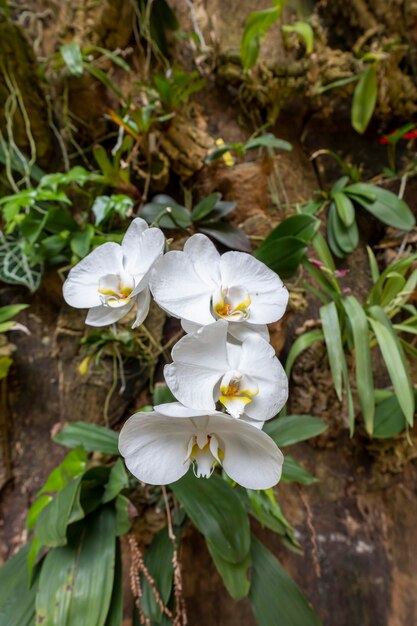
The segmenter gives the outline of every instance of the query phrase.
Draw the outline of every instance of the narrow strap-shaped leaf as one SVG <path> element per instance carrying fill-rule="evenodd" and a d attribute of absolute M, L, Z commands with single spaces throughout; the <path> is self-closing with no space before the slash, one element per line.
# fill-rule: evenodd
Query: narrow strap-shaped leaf
<path fill-rule="evenodd" d="M 369 308 L 370 321 L 383 357 L 399 403 L 408 423 L 412 426 L 415 407 L 414 394 L 410 379 L 407 363 L 400 343 L 396 336 L 389 319 L 381 307 L 374 306 Z"/>
<path fill-rule="evenodd" d="M 372 368 L 371 353 L 369 343 L 369 331 L 367 317 L 362 307 L 354 296 L 349 296 L 342 301 L 350 323 L 352 330 L 355 352 L 355 367 L 356 381 L 361 408 L 367 432 L 372 435 L 375 409 L 374 396 L 374 388 Z"/>
<path fill-rule="evenodd" d="M 346 227 L 348 227 L 352 225 L 355 219 L 355 210 L 352 202 L 348 196 L 341 191 L 332 194 L 332 196 L 336 206 L 338 214 L 340 218 Z"/>
<path fill-rule="evenodd" d="M 364 133 L 369 123 L 375 108 L 377 93 L 377 78 L 375 65 L 371 64 L 361 76 L 355 89 L 352 103 L 351 116 L 352 127 L 360 134 Z"/>
<path fill-rule="evenodd" d="M 336 307 L 334 302 L 330 302 L 320 308 L 320 316 L 322 323 L 323 332 L 329 360 L 330 367 L 337 396 L 340 401 L 342 400 L 342 377 L 343 363 L 346 367 L 345 355 L 343 349 L 338 315 Z"/>

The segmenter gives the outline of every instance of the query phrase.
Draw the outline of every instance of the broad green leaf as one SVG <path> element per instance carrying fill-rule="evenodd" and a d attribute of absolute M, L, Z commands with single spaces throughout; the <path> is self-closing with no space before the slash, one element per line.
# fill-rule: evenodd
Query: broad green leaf
<path fill-rule="evenodd" d="M 367 432 L 372 435 L 373 429 L 373 421 L 375 409 L 374 394 L 374 388 L 371 353 L 369 343 L 369 331 L 367 318 L 363 308 L 354 296 L 348 296 L 342 300 L 351 327 L 355 352 L 355 367 L 356 383 L 362 412 Z"/>
<path fill-rule="evenodd" d="M 255 257 L 264 263 L 283 278 L 287 278 L 291 276 L 295 273 L 307 250 L 307 245 L 304 240 L 291 236 L 277 240 L 273 240 L 268 243 L 261 245 L 255 252 Z"/>
<path fill-rule="evenodd" d="M 389 191 L 368 183 L 356 183 L 345 188 L 344 192 L 347 194 L 356 202 L 382 222 L 397 229 L 409 231 L 415 226 L 415 219 L 410 209 L 407 204 L 393 193 Z"/>
<path fill-rule="evenodd" d="M 27 515 L 26 522 L 26 528 L 29 530 L 33 528 L 40 513 L 53 499 L 53 495 L 41 495 L 33 504 L 30 508 Z"/>
<path fill-rule="evenodd" d="M 81 445 L 87 452 L 100 452 L 116 456 L 119 456 L 118 443 L 118 433 L 105 427 L 80 421 L 69 423 L 59 432 L 53 437 L 54 441 L 68 448 L 74 448 Z"/>
<path fill-rule="evenodd" d="M 218 241 L 229 248 L 245 252 L 251 252 L 251 245 L 249 239 L 244 231 L 229 224 L 220 222 L 215 223 L 209 222 L 202 222 L 199 226 L 199 232 L 203 233 Z"/>
<path fill-rule="evenodd" d="M 0 280 L 8 284 L 15 284 L 22 285 L 28 288 L 32 293 L 37 290 L 40 284 L 43 272 L 43 264 L 37 262 L 33 264 L 31 259 L 26 252 L 25 242 L 17 240 L 13 237 L 5 237 L 0 231 Z"/>
<path fill-rule="evenodd" d="M 415 407 L 413 390 L 409 376 L 408 368 L 406 362 L 402 349 L 389 320 L 386 316 L 383 310 L 378 307 L 370 307 L 369 312 L 371 316 L 369 319 L 383 357 L 400 405 L 409 424 L 412 425 Z"/>
<path fill-rule="evenodd" d="M 375 108 L 377 96 L 377 77 L 375 64 L 371 64 L 360 77 L 355 89 L 352 102 L 351 117 L 352 126 L 358 133 L 363 134 L 368 126 Z"/>
<path fill-rule="evenodd" d="M 293 529 L 291 525 L 286 519 L 277 501 L 275 492 L 272 487 L 271 489 L 258 491 L 246 490 L 246 496 L 245 500 L 248 504 L 247 508 L 249 512 L 254 518 L 258 520 L 261 525 L 268 528 L 282 537 L 285 541 L 289 548 L 298 552 L 301 546 L 295 538 Z"/>
<path fill-rule="evenodd" d="M 288 377 L 290 377 L 291 371 L 294 363 L 300 354 L 312 345 L 318 342 L 323 341 L 324 337 L 323 333 L 320 329 L 316 329 L 305 333 L 301 335 L 296 339 L 292 345 L 287 358 L 285 366 L 285 370 Z"/>
<path fill-rule="evenodd" d="M 37 538 L 42 545 L 54 548 L 54 547 L 66 545 L 67 541 L 67 527 L 69 523 L 76 521 L 84 515 L 79 506 L 77 506 L 77 514 L 73 516 L 73 507 L 77 498 L 79 499 L 82 477 L 80 476 L 71 480 L 40 512 L 37 518 L 36 523 L 35 530 Z"/>
<path fill-rule="evenodd" d="M 42 567 L 36 599 L 36 623 L 45 626 L 79 626 L 83 624 L 90 626 L 104 626 L 111 601 L 114 579 L 115 557 L 115 513 L 111 507 L 103 507 L 96 513 L 90 516 L 86 522 L 79 525 L 66 546 L 50 550 L 46 556 Z"/>
<path fill-rule="evenodd" d="M 37 571 L 30 587 L 28 583 L 27 560 L 30 545 L 26 545 L 7 561 L 0 569 L 0 623 L 5 626 L 33 626 L 35 618 L 35 599 L 39 581 Z"/>
<path fill-rule="evenodd" d="M 283 9 L 284 2 L 280 2 L 277 6 L 264 10 L 251 13 L 245 25 L 244 31 L 242 36 L 240 52 L 243 66 L 245 70 L 251 69 L 255 64 L 258 58 L 262 41 L 267 32 L 280 17 Z"/>
<path fill-rule="evenodd" d="M 4 322 L 9 320 L 14 317 L 20 312 L 30 306 L 26 304 L 16 304 L 14 305 L 8 305 L 0 307 L 0 323 L 4 323 Z"/>
<path fill-rule="evenodd" d="M 82 56 L 79 44 L 74 40 L 69 43 L 61 46 L 60 51 L 62 57 L 67 67 L 72 75 L 78 77 L 82 76 L 84 71 L 83 62 Z"/>
<path fill-rule="evenodd" d="M 271 242 L 280 240 L 287 237 L 295 237 L 307 243 L 311 241 L 311 240 L 317 232 L 320 225 L 320 220 L 311 215 L 303 214 L 296 214 L 285 219 L 277 226 L 270 233 L 264 240 L 257 249 L 257 254 L 264 247 Z"/>
<path fill-rule="evenodd" d="M 169 537 L 167 527 L 165 527 L 157 533 L 146 551 L 144 560 L 147 568 L 150 574 L 154 579 L 156 587 L 160 594 L 161 598 L 165 605 L 167 604 L 172 591 L 173 579 L 173 543 Z M 159 623 L 162 616 L 162 612 L 156 600 L 151 587 L 145 577 L 141 576 L 143 595 L 141 601 L 142 608 L 146 616 L 154 622 Z"/>
<path fill-rule="evenodd" d="M 346 227 L 352 226 L 354 222 L 355 218 L 355 212 L 353 204 L 350 198 L 345 194 L 341 190 L 332 194 L 332 199 L 334 200 L 337 210 L 339 216 L 341 220 Z"/>
<path fill-rule="evenodd" d="M 302 21 L 298 21 L 293 24 L 289 25 L 284 25 L 281 27 L 283 32 L 294 32 L 298 34 L 303 41 L 305 45 L 307 55 L 311 54 L 314 48 L 314 32 L 311 26 L 308 22 Z"/>
<path fill-rule="evenodd" d="M 249 523 L 247 514 L 238 496 L 230 485 L 220 477 L 214 475 L 208 480 L 197 479 L 190 470 L 182 479 L 172 484 L 171 488 L 193 523 L 223 558 L 232 563 L 239 563 L 246 557 L 249 551 L 250 544 Z"/>
<path fill-rule="evenodd" d="M 306 415 L 288 415 L 266 422 L 263 429 L 275 442 L 280 447 L 289 446 L 316 436 L 327 430 L 328 425 L 319 418 Z"/>
<path fill-rule="evenodd" d="M 64 487 L 74 478 L 84 473 L 87 463 L 87 456 L 84 449 L 78 446 L 77 448 L 68 453 L 61 464 L 52 471 L 42 488 L 37 495 L 61 490 Z"/>
<path fill-rule="evenodd" d="M 334 254 L 339 257 L 342 258 L 353 251 L 357 247 L 359 240 L 359 235 L 357 225 L 355 220 L 349 227 L 346 227 L 340 218 L 335 204 L 333 203 L 329 206 L 328 221 L 328 236 L 329 244 Z"/>
<path fill-rule="evenodd" d="M 214 208 L 217 203 L 221 198 L 221 194 L 216 192 L 216 193 L 211 194 L 199 202 L 193 209 L 191 213 L 191 219 L 193 222 L 197 222 L 207 216 Z"/>
<path fill-rule="evenodd" d="M 43 176 L 40 182 L 40 187 L 50 187 L 53 191 L 57 191 L 59 186 L 69 186 L 72 182 L 82 186 L 94 176 L 93 173 L 80 166 L 76 166 L 67 171 L 69 172 L 48 174 Z"/>
<path fill-rule="evenodd" d="M 286 482 L 296 482 L 300 484 L 307 485 L 311 485 L 318 480 L 306 470 L 291 456 L 285 455 L 283 468 L 282 475 L 282 480 Z"/>
<path fill-rule="evenodd" d="M 120 541 L 116 539 L 115 568 L 114 581 L 110 604 L 105 623 L 105 626 L 121 626 L 123 618 L 123 576 Z"/>
<path fill-rule="evenodd" d="M 110 502 L 112 500 L 124 489 L 128 487 L 128 477 L 124 467 L 124 464 L 121 458 L 118 458 L 116 462 L 112 468 L 110 472 L 109 479 L 106 485 L 105 490 L 102 501 L 104 503 Z"/>
<path fill-rule="evenodd" d="M 250 587 L 250 581 L 248 576 L 250 568 L 252 564 L 250 553 L 239 563 L 231 563 L 225 560 L 219 552 L 214 548 L 210 542 L 207 542 L 207 546 L 214 563 L 222 579 L 225 586 L 231 597 L 235 600 L 240 600 L 248 595 Z"/>
<path fill-rule="evenodd" d="M 89 252 L 91 248 L 92 240 L 94 233 L 94 228 L 91 224 L 87 224 L 84 230 L 76 233 L 71 237 L 70 246 L 73 253 L 80 258 L 84 258 Z"/>
<path fill-rule="evenodd" d="M 404 431 L 407 426 L 407 421 L 396 396 L 392 394 L 388 398 L 377 404 L 375 414 L 374 423 L 375 421 L 373 436 L 381 439 L 390 438 Z"/>
<path fill-rule="evenodd" d="M 252 609 L 258 626 L 321 626 L 321 622 L 311 606 L 298 587 L 276 559 L 256 537 L 252 534 L 251 551 L 253 564 L 251 589 L 249 595 Z"/>
<path fill-rule="evenodd" d="M 244 144 L 243 148 L 245 152 L 249 150 L 264 147 L 272 149 L 278 149 L 286 151 L 292 151 L 292 145 L 288 142 L 277 137 L 271 133 L 267 133 L 262 135 L 249 140 L 249 141 Z"/>
<path fill-rule="evenodd" d="M 162 228 L 175 229 L 187 229 L 191 224 L 191 213 L 184 207 L 180 205 L 174 200 L 168 196 L 161 194 L 154 197 L 152 202 L 145 204 L 141 211 L 140 216 L 150 224 L 154 223 Z"/>

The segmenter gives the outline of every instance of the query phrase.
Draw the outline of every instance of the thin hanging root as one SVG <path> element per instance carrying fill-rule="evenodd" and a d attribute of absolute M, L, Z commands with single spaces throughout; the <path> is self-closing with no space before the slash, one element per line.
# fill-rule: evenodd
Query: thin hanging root
<path fill-rule="evenodd" d="M 182 626 L 175 619 L 172 613 L 165 605 L 156 586 L 155 581 L 149 572 L 144 562 L 143 557 L 136 540 L 133 535 L 129 535 L 128 539 L 130 547 L 132 561 L 130 571 L 130 578 L 131 590 L 135 600 L 135 604 L 138 610 L 141 624 L 144 626 L 150 626 L 150 619 L 146 617 L 143 611 L 141 602 L 143 593 L 140 577 L 141 573 L 147 581 L 151 588 L 157 603 L 163 613 L 173 620 L 174 626 Z"/>
<path fill-rule="evenodd" d="M 172 560 L 174 579 L 173 581 L 174 585 L 175 607 L 175 616 L 173 620 L 173 626 L 186 626 L 188 622 L 186 611 L 185 600 L 183 594 L 182 579 L 180 563 L 178 556 L 176 538 L 173 531 L 171 513 L 169 503 L 165 486 L 162 486 L 162 491 L 164 499 L 166 511 L 168 531 L 169 537 L 173 544 L 173 556 Z"/>
<path fill-rule="evenodd" d="M 303 489 L 299 486 L 299 492 L 300 498 L 306 510 L 307 518 L 307 526 L 309 530 L 310 534 L 312 549 L 312 558 L 316 576 L 319 578 L 321 577 L 321 569 L 319 559 L 317 538 L 317 534 L 314 525 L 313 516 L 311 508 L 304 493 Z"/>

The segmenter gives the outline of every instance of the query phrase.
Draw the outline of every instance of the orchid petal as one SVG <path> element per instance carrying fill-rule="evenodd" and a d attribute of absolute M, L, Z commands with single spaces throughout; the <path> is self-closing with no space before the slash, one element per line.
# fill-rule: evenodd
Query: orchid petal
<path fill-rule="evenodd" d="M 70 305 L 76 308 L 89 308 L 99 306 L 101 303 L 100 295 L 98 291 L 99 281 L 102 276 L 118 273 L 123 271 L 122 258 L 123 258 L 121 246 L 113 242 L 107 242 L 94 250 L 71 269 L 63 287 L 63 293 L 65 301 Z"/>
<path fill-rule="evenodd" d="M 244 487 L 251 489 L 267 489 L 272 487 L 279 481 L 282 472 L 283 456 L 281 452 L 274 442 L 267 434 L 241 419 L 237 420 L 233 418 L 210 416 L 208 427 L 215 434 L 219 442 L 219 447 L 224 455 L 222 466 L 230 478 Z"/>
<path fill-rule="evenodd" d="M 216 371 L 190 364 L 178 363 L 172 363 L 164 367 L 164 378 L 169 388 L 175 397 L 183 404 L 188 407 L 202 410 L 215 411 L 214 390 L 221 377 L 222 372 Z"/>
<path fill-rule="evenodd" d="M 132 300 L 123 306 L 115 307 L 110 307 L 103 305 L 90 308 L 85 321 L 85 324 L 96 327 L 106 326 L 116 322 L 123 318 L 130 310 L 134 304 L 134 300 Z"/>
<path fill-rule="evenodd" d="M 188 444 L 195 431 L 190 420 L 183 420 L 164 416 L 154 412 L 143 412 L 136 414 L 129 418 L 123 427 L 119 439 L 119 450 L 124 457 L 126 465 L 133 475 L 140 481 L 154 485 L 164 485 L 174 482 L 187 473 L 190 463 L 187 459 Z"/>
<path fill-rule="evenodd" d="M 146 318 L 149 312 L 151 297 L 150 291 L 148 287 L 144 287 L 146 288 L 136 296 L 135 301 L 137 306 L 136 317 L 134 322 L 132 326 L 132 330 L 133 329 L 137 328 Z"/>
<path fill-rule="evenodd" d="M 221 281 L 220 274 L 220 255 L 211 240 L 205 235 L 199 233 L 190 237 L 186 242 L 184 246 L 184 252 L 192 263 L 197 274 L 205 283 L 215 288 L 219 286 Z"/>
<path fill-rule="evenodd" d="M 269 342 L 269 332 L 267 326 L 264 324 L 252 324 L 246 321 L 239 322 L 229 322 L 228 332 L 231 336 L 241 342 L 245 340 L 249 336 L 255 333 L 257 334 L 265 340 Z"/>
<path fill-rule="evenodd" d="M 252 419 L 267 420 L 273 417 L 279 412 L 286 402 L 288 397 L 288 379 L 284 369 L 277 358 L 273 347 L 257 335 L 253 335 L 245 340 L 242 344 L 241 356 L 238 369 L 253 378 L 259 388 L 259 392 L 245 408 L 245 414 Z"/>
<path fill-rule="evenodd" d="M 135 295 L 149 284 L 150 274 L 151 269 L 162 255 L 164 250 L 165 242 L 165 238 L 161 230 L 157 228 L 150 228 L 143 233 L 138 243 L 138 248 L 136 254 L 128 257 L 125 262 L 127 269 L 135 276 L 136 284 L 132 294 Z"/>
<path fill-rule="evenodd" d="M 228 252 L 221 256 L 220 264 L 222 287 L 230 289 L 235 286 L 243 287 L 248 291 L 251 301 L 248 322 L 256 324 L 265 324 L 274 322 L 281 318 L 285 311 L 288 300 L 288 292 L 275 272 L 249 254 L 240 252 Z"/>
<path fill-rule="evenodd" d="M 164 255 L 155 266 L 151 274 L 150 287 L 155 300 L 161 308 L 176 317 L 204 325 L 214 322 L 210 307 L 212 287 L 203 282 L 197 274 L 184 252 L 172 251 Z"/>
<path fill-rule="evenodd" d="M 154 410 L 163 415 L 171 417 L 187 418 L 207 416 L 207 411 L 204 409 L 198 409 L 186 407 L 179 402 L 171 402 L 155 406 Z M 222 416 L 221 412 L 216 412 L 212 413 Z"/>

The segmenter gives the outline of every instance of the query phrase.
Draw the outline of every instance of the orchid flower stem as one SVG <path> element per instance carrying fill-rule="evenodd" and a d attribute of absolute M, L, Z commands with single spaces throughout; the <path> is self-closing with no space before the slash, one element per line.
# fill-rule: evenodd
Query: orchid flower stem
<path fill-rule="evenodd" d="M 106 427 L 109 427 L 109 413 L 108 415 L 110 401 L 113 394 L 116 388 L 117 384 L 117 369 L 118 361 L 116 355 L 113 355 L 113 381 L 111 386 L 106 396 L 103 412 L 104 416 L 104 419 Z"/>

